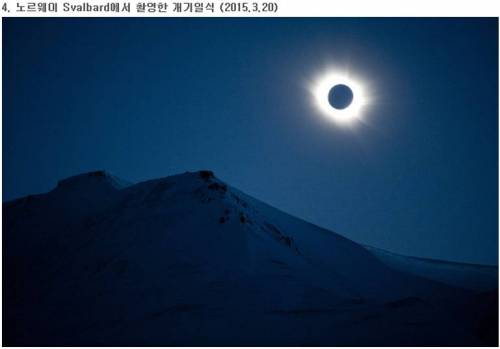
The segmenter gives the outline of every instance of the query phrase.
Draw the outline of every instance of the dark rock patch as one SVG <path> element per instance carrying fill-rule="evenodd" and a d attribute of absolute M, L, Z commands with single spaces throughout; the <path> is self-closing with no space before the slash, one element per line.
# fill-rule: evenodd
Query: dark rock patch
<path fill-rule="evenodd" d="M 244 224 L 247 220 L 246 216 L 244 214 L 240 214 L 240 217 L 239 218 L 241 223 Z"/>
<path fill-rule="evenodd" d="M 207 187 L 211 190 L 218 191 L 224 193 L 228 192 L 227 191 L 227 186 L 224 184 L 220 184 L 215 182 L 213 183 L 212 183 Z"/>
<path fill-rule="evenodd" d="M 298 247 L 296 246 L 292 237 L 284 235 L 277 227 L 269 223 L 265 222 L 263 228 L 265 230 L 271 233 L 274 238 L 288 247 L 294 250 L 296 253 L 300 253 Z"/>
<path fill-rule="evenodd" d="M 199 170 L 199 175 L 202 179 L 206 180 L 206 181 L 211 179 L 214 178 L 214 173 L 212 171 L 206 170 L 201 170 L 200 172 Z"/>

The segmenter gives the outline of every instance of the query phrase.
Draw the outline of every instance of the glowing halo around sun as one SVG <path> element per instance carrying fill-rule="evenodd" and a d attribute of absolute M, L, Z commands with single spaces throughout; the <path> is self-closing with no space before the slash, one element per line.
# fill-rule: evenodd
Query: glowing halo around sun
<path fill-rule="evenodd" d="M 362 84 L 348 75 L 335 72 L 329 72 L 319 77 L 312 85 L 311 90 L 315 105 L 321 113 L 330 119 L 340 124 L 346 125 L 351 124 L 355 121 L 361 119 L 361 113 L 363 108 L 367 103 L 367 99 Z M 345 109 L 338 109 L 333 107 L 329 101 L 329 94 L 331 89 L 337 85 L 346 85 L 351 89 L 353 96 L 352 102 Z"/>

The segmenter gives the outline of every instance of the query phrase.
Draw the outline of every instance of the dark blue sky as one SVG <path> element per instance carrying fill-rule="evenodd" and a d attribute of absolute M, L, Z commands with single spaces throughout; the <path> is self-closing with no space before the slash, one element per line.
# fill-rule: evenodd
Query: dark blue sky
<path fill-rule="evenodd" d="M 105 169 L 128 180 L 139 181 L 205 168 L 214 170 L 217 176 L 251 195 L 292 214 L 338 232 L 353 240 L 405 254 L 470 262 L 498 264 L 498 19 L 71 19 L 8 19 L 3 20 L 3 201 L 52 189 L 60 178 L 95 169 Z M 369 86 L 373 100 L 363 113 L 367 122 L 352 129 L 340 128 L 319 115 L 312 105 L 307 83 L 326 67 L 347 67 Z"/>

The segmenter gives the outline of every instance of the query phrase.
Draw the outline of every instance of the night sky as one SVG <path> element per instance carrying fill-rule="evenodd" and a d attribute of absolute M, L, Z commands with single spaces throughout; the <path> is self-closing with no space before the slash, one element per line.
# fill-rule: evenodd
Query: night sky
<path fill-rule="evenodd" d="M 3 201 L 51 190 L 59 179 L 100 168 L 134 182 L 176 174 L 189 170 L 212 169 L 219 178 L 249 194 L 291 214 L 337 232 L 353 240 L 403 254 L 476 263 L 498 264 L 498 19 L 78 19 L 3 19 Z M 360 78 L 373 100 L 363 111 L 364 122 L 349 128 L 340 127 L 317 112 L 308 89 L 311 80 L 329 68 L 347 69 Z"/>

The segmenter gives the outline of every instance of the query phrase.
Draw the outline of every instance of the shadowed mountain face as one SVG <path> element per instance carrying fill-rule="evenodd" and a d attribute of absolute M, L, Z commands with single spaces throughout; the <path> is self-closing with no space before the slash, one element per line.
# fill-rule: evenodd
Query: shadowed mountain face
<path fill-rule="evenodd" d="M 435 273 L 431 263 L 423 271 L 409 258 L 395 262 L 384 253 L 368 249 L 337 234 L 293 217 L 248 196 L 220 181 L 209 170 L 184 174 L 132 185 L 101 170 L 62 180 L 50 193 L 23 198 L 3 204 L 3 324 L 4 345 L 44 346 L 73 345 L 205 346 L 302 345 L 322 346 L 359 345 L 497 345 L 497 290 L 473 287 L 476 273 L 457 284 L 452 264 L 449 274 L 441 268 Z M 497 269 L 490 271 L 486 285 L 497 285 Z"/>

